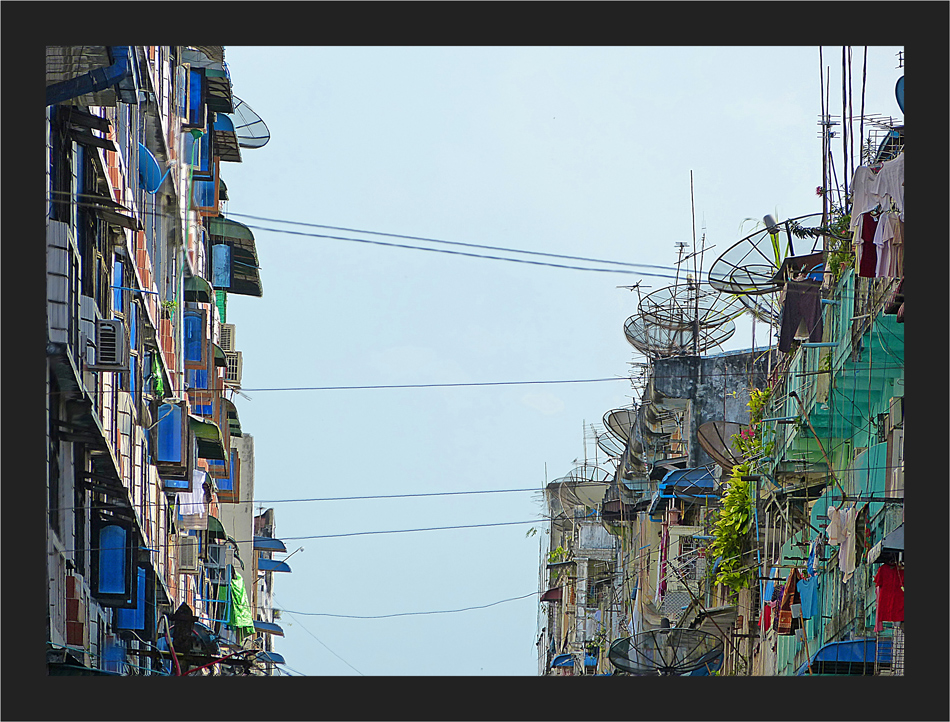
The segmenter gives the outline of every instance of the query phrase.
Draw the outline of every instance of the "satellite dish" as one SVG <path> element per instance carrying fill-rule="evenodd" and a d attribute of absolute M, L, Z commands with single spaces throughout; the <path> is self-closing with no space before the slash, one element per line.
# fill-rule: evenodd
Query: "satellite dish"
<path fill-rule="evenodd" d="M 261 148 L 270 140 L 270 132 L 264 122 L 256 112 L 242 100 L 234 95 L 234 112 L 226 114 L 231 121 L 238 139 L 239 146 L 243 148 Z"/>
<path fill-rule="evenodd" d="M 620 457 L 625 452 L 625 444 L 613 434 L 609 433 L 597 435 L 597 446 L 606 453 L 609 457 L 614 458 Z"/>
<path fill-rule="evenodd" d="M 613 474 L 601 467 L 585 464 L 575 468 L 564 479 L 561 486 L 562 494 L 562 503 L 566 501 L 577 502 L 573 504 L 594 508 L 600 505 L 609 487 Z"/>
<path fill-rule="evenodd" d="M 743 294 L 736 296 L 747 310 L 748 313 L 758 320 L 775 327 L 780 325 L 781 314 L 782 306 L 776 299 L 774 294 L 762 294 L 754 295 Z"/>
<path fill-rule="evenodd" d="M 691 282 L 664 287 L 652 292 L 641 299 L 638 309 L 640 316 L 645 322 L 670 329 L 690 331 L 698 320 L 700 327 L 706 328 L 718 326 L 740 315 L 743 311 L 742 305 L 734 295 L 725 295 L 708 284 Z"/>
<path fill-rule="evenodd" d="M 559 500 L 564 510 L 570 510 L 577 506 L 595 508 L 600 505 L 610 485 L 613 474 L 603 468 L 591 465 L 583 465 L 577 467 L 568 474 L 552 483 L 549 488 L 555 485 Z"/>
<path fill-rule="evenodd" d="M 895 91 L 897 102 L 903 114 L 904 111 L 904 76 L 901 76 L 898 80 L 896 84 Z"/>
<path fill-rule="evenodd" d="M 634 675 L 646 676 L 650 675 L 673 676 L 686 675 L 704 668 L 711 668 L 718 656 L 723 653 L 723 643 L 720 638 L 699 630 L 680 628 L 666 628 L 648 631 L 614 641 L 609 648 L 608 656 L 613 665 L 619 669 Z"/>
<path fill-rule="evenodd" d="M 775 223 L 768 215 L 769 225 L 745 237 L 729 248 L 713 263 L 708 274 L 708 284 L 721 292 L 733 294 L 762 294 L 779 290 L 784 285 L 777 276 L 785 261 L 790 257 L 807 256 L 823 252 L 823 236 L 820 229 L 805 226 L 812 223 L 820 222 L 821 214 L 810 214 Z"/>
<path fill-rule="evenodd" d="M 624 326 L 625 337 L 638 351 L 651 358 L 662 358 L 679 355 L 691 354 L 693 350 L 693 330 L 672 329 L 646 321 L 638 314 L 627 319 Z M 700 326 L 696 351 L 701 352 L 723 343 L 735 333 L 736 328 L 733 321 L 729 320 L 712 327 Z"/>
<path fill-rule="evenodd" d="M 700 445 L 710 457 L 714 459 L 724 470 L 731 471 L 734 466 L 742 462 L 743 457 L 731 448 L 731 436 L 739 433 L 745 426 L 737 422 L 731 422 L 720 420 L 703 423 L 697 431 L 697 437 Z"/>
<path fill-rule="evenodd" d="M 636 422 L 637 416 L 637 411 L 634 407 L 633 409 L 617 409 L 607 412 L 603 418 L 604 426 L 617 438 L 626 443 L 631 430 Z"/>

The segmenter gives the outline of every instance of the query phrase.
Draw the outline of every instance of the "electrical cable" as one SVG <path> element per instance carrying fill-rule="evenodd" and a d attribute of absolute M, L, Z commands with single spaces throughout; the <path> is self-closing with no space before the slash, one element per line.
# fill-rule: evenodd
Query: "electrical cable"
<path fill-rule="evenodd" d="M 546 520 L 545 516 L 528 520 L 475 524 L 455 525 L 440 527 L 432 527 L 405 529 L 365 531 L 318 535 L 288 536 L 281 535 L 281 541 L 290 541 L 337 538 L 359 536 L 392 534 L 431 531 L 437 531 L 494 527 L 527 524 L 537 524 Z M 96 547 L 78 547 L 67 549 L 55 549 L 49 552 L 49 555 L 72 553 L 79 551 L 90 552 L 111 551 L 130 548 L 127 544 L 118 546 Z M 179 546 L 180 542 L 171 538 L 159 542 L 171 548 Z M 253 539 L 233 540 L 237 543 L 253 543 Z M 144 549 L 136 544 L 135 549 Z M 153 549 L 145 549 L 151 551 L 158 551 Z"/>
<path fill-rule="evenodd" d="M 632 382 L 640 380 L 627 376 L 616 376 L 603 378 L 525 381 L 511 381 L 489 382 L 396 384 L 390 385 L 351 385 L 311 387 L 244 387 L 237 389 L 231 386 L 211 387 L 203 388 L 199 387 L 189 388 L 188 391 L 197 392 L 215 392 L 228 391 L 255 392 L 288 391 L 360 390 L 376 390 L 410 388 L 436 388 L 525 385 L 590 383 L 612 381 L 627 381 Z M 715 379 L 747 375 L 746 371 L 723 371 L 704 375 L 711 379 Z M 691 379 L 694 375 L 686 374 L 665 374 L 657 378 L 661 380 Z M 891 370 L 904 368 L 904 364 L 894 365 L 883 364 L 875 367 L 875 370 Z M 49 392 L 49 395 L 65 394 L 65 391 Z"/>
<path fill-rule="evenodd" d="M 359 619 L 378 619 L 409 616 L 419 616 L 454 613 L 483 609 L 509 602 L 523 599 L 542 593 L 536 590 L 530 593 L 516 597 L 501 600 L 487 604 L 457 609 L 425 611 L 415 612 L 407 612 L 379 615 L 349 615 L 315 612 L 306 612 L 291 610 L 280 609 L 281 613 L 298 614 L 309 616 L 320 616 L 336 618 Z"/>
<path fill-rule="evenodd" d="M 365 230 L 288 220 L 268 218 L 232 212 L 228 216 L 243 217 L 270 222 L 303 226 L 413 240 L 465 247 L 588 262 L 623 266 L 633 268 L 647 268 L 675 272 L 678 268 L 659 264 L 647 264 L 550 253 L 443 240 L 426 237 Z M 320 234 L 304 233 L 281 229 L 249 225 L 248 228 L 303 236 L 372 243 L 419 250 L 440 250 L 421 247 L 396 244 L 389 244 L 360 239 Z M 82 207 L 98 208 L 97 203 L 87 203 L 72 200 L 73 194 L 91 198 L 103 198 L 93 194 L 74 194 L 64 191 L 53 191 L 53 193 L 68 194 L 71 198 L 51 199 L 53 203 L 72 204 Z M 514 259 L 472 254 L 460 254 L 477 257 L 520 262 L 529 262 L 522 259 Z M 569 268 L 577 270 L 608 270 L 557 265 L 556 267 Z M 174 219 L 178 219 L 177 214 L 163 213 L 155 214 Z M 645 273 L 641 275 L 654 275 L 665 278 L 677 278 L 674 276 Z"/>
<path fill-rule="evenodd" d="M 617 273 L 675 279 L 675 276 L 648 272 L 618 269 L 583 267 L 522 259 L 484 255 L 444 249 L 431 248 L 364 239 L 346 237 L 323 234 L 309 233 L 251 225 L 245 226 L 253 230 L 317 238 L 321 238 L 354 242 L 381 246 L 432 252 L 491 260 L 504 261 L 582 271 Z"/>
<path fill-rule="evenodd" d="M 287 611 L 300 627 L 311 636 L 333 655 L 342 661 L 348 666 L 362 676 L 366 676 L 363 673 L 334 651 L 301 623 L 294 615 L 296 613 Z M 304 676 L 306 676 L 291 667 L 290 669 Z M 276 601 L 276 594 L 272 594 L 273 597 Z"/>
<path fill-rule="evenodd" d="M 275 219 L 232 212 L 228 215 L 269 222 L 273 222 L 365 234 L 398 238 L 489 250 L 517 253 L 589 262 L 610 264 L 642 268 L 648 268 L 673 271 L 678 270 L 671 266 L 614 261 L 594 258 L 573 256 L 484 245 L 443 240 L 426 237 L 365 230 L 280 219 Z"/>

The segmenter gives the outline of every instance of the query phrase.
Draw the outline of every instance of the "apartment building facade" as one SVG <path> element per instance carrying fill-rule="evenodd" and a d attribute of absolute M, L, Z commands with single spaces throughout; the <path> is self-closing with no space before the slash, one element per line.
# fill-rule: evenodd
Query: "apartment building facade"
<path fill-rule="evenodd" d="M 49 675 L 261 674 L 273 672 L 273 664 L 260 662 L 266 632 L 254 629 L 254 618 L 273 614 L 253 607 L 235 581 L 240 542 L 253 542 L 253 522 L 239 525 L 222 510 L 252 504 L 243 494 L 242 468 L 253 468 L 253 444 L 245 440 L 234 395 L 241 385 L 241 353 L 234 345 L 235 324 L 226 322 L 229 294 L 263 295 L 254 239 L 249 229 L 224 216 L 228 198 L 222 174 L 261 140 L 244 138 L 222 46 L 48 46 L 46 50 L 46 178 L 47 658 Z M 256 570 L 250 570 L 247 586 L 256 586 Z"/>

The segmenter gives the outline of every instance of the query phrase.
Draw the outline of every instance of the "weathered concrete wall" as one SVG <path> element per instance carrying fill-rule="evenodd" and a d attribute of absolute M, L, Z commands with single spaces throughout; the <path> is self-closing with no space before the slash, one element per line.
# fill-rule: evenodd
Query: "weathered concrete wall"
<path fill-rule="evenodd" d="M 699 445 L 697 433 L 700 426 L 706 422 L 718 420 L 746 423 L 749 419 L 748 405 L 750 388 L 763 388 L 767 383 L 768 355 L 764 349 L 754 351 L 744 350 L 703 357 L 685 356 L 655 360 L 653 368 L 655 391 L 659 398 L 666 397 L 691 400 L 691 413 L 689 433 L 689 466 L 693 467 L 716 463 Z M 774 354 L 771 363 L 777 363 Z"/>

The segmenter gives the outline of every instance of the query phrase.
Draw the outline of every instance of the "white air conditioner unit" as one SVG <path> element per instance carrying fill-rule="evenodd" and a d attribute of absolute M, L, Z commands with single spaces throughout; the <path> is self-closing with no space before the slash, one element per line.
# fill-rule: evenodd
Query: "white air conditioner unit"
<path fill-rule="evenodd" d="M 190 535 L 178 535 L 177 539 L 178 555 L 177 553 L 178 567 L 179 573 L 197 573 L 198 569 L 199 545 L 198 538 Z"/>
<path fill-rule="evenodd" d="M 96 339 L 95 363 L 89 366 L 94 370 L 117 371 L 128 371 L 130 363 L 128 341 L 126 337 L 124 322 L 119 319 L 100 319 L 95 322 Z"/>
<path fill-rule="evenodd" d="M 891 397 L 889 404 L 889 410 L 888 431 L 898 428 L 903 428 L 903 396 L 898 397 Z"/>
<path fill-rule="evenodd" d="M 221 323 L 220 326 L 219 341 L 219 345 L 224 352 L 231 352 L 235 351 L 235 324 Z"/>
<path fill-rule="evenodd" d="M 239 351 L 225 351 L 225 355 L 227 363 L 225 375 L 225 382 L 230 385 L 240 388 L 242 375 L 242 353 Z"/>

